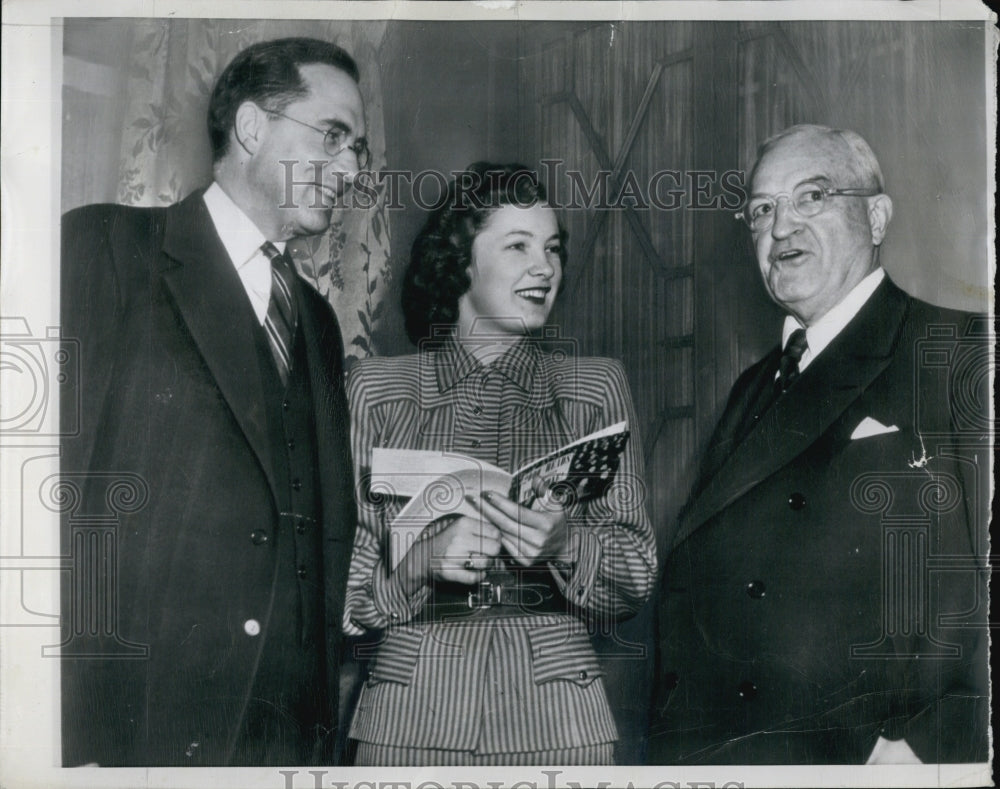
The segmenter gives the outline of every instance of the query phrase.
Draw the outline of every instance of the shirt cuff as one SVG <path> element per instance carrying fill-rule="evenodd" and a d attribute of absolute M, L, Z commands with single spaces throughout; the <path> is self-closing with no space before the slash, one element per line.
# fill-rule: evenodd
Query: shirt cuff
<path fill-rule="evenodd" d="M 584 528 L 573 530 L 570 535 L 570 553 L 574 558 L 570 565 L 560 562 L 549 562 L 550 570 L 559 589 L 570 603 L 576 606 L 586 606 L 590 601 L 593 589 L 598 577 L 602 552 L 600 540 L 593 530 Z"/>
<path fill-rule="evenodd" d="M 376 610 L 386 621 L 389 625 L 398 624 L 409 621 L 423 609 L 431 590 L 430 585 L 425 585 L 408 597 L 404 591 L 396 574 L 386 575 L 384 562 L 380 561 L 376 566 L 372 577 L 371 594 Z"/>

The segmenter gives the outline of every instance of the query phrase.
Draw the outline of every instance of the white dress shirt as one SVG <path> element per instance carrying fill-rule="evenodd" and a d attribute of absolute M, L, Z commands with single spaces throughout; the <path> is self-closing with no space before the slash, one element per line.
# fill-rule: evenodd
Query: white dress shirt
<path fill-rule="evenodd" d="M 259 247 L 267 240 L 256 226 L 222 189 L 216 181 L 204 193 L 203 198 L 217 232 L 238 274 L 260 324 L 264 324 L 270 300 L 272 276 L 270 262 Z M 285 250 L 285 241 L 274 241 L 274 245 L 282 254 Z"/>
<path fill-rule="evenodd" d="M 782 334 L 782 348 L 785 347 L 792 333 L 797 329 L 805 328 L 808 347 L 798 364 L 800 372 L 804 371 L 808 366 L 833 340 L 849 323 L 871 296 L 885 277 L 885 270 L 879 266 L 854 287 L 846 297 L 811 326 L 805 327 L 794 317 L 789 315 L 785 318 Z"/>

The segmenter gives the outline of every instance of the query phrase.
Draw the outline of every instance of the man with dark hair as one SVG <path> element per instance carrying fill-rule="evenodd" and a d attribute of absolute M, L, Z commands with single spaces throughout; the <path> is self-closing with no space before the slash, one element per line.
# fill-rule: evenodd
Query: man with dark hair
<path fill-rule="evenodd" d="M 355 520 L 340 331 L 330 306 L 297 276 L 283 247 L 289 239 L 325 232 L 336 201 L 367 161 L 364 110 L 355 63 L 346 52 L 329 42 L 300 38 L 261 42 L 240 53 L 220 76 L 209 107 L 214 183 L 166 209 L 94 204 L 66 214 L 62 227 L 62 331 L 81 344 L 80 388 L 63 405 L 80 411 L 80 431 L 62 443 L 62 482 L 78 497 L 64 527 L 64 549 L 74 563 L 63 584 L 62 712 L 63 764 L 114 766 L 331 764 L 334 754 L 342 609 Z M 92 517 L 110 509 L 121 517 L 108 543 L 94 542 Z M 109 492 L 128 486 L 127 506 Z"/>
<path fill-rule="evenodd" d="M 986 582 L 989 439 L 987 386 L 990 360 L 985 319 L 919 302 L 893 285 L 878 261 L 893 209 L 875 154 L 857 133 L 818 126 L 795 126 L 762 144 L 742 216 L 749 227 L 765 288 L 786 313 L 782 345 L 740 376 L 703 458 L 700 473 L 671 540 L 662 575 L 649 760 L 659 764 L 741 764 L 983 762 L 987 759 L 988 708 Z"/>
<path fill-rule="evenodd" d="M 308 90 L 298 66 L 306 64 L 327 65 L 344 73 L 357 83 L 360 77 L 356 64 L 351 56 L 339 47 L 328 42 L 306 38 L 296 38 L 262 42 L 243 51 L 222 74 L 215 86 L 208 111 L 208 129 L 214 162 L 219 161 L 228 151 L 232 130 L 240 104 L 249 100 L 278 111 L 284 110 L 290 102 L 305 95 Z"/>

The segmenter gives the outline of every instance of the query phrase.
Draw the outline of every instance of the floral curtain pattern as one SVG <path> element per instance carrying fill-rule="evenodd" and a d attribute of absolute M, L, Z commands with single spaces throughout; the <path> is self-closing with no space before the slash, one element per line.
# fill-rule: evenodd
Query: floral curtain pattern
<path fill-rule="evenodd" d="M 80 73 L 63 75 L 76 92 L 64 92 L 64 142 L 81 132 L 70 124 L 74 101 L 86 100 L 89 93 L 106 95 L 109 80 L 121 88 L 110 100 L 111 119 L 103 119 L 118 133 L 105 135 L 108 146 L 117 146 L 118 171 L 108 191 L 118 203 L 147 206 L 167 206 L 211 181 L 211 158 L 205 123 L 209 97 L 216 78 L 237 52 L 258 41 L 289 36 L 308 36 L 332 41 L 345 48 L 358 63 L 365 102 L 373 171 L 385 164 L 385 145 L 379 51 L 385 34 L 386 22 L 323 22 L 294 20 L 133 19 L 107 21 L 109 36 L 124 47 L 124 57 L 110 65 L 105 61 L 98 76 L 106 84 L 88 86 Z M 341 325 L 348 360 L 374 354 L 373 335 L 384 311 L 384 296 L 391 279 L 389 226 L 380 191 L 378 203 L 370 209 L 346 207 L 335 211 L 329 230 L 323 235 L 290 243 L 291 254 L 302 275 L 333 305 Z M 82 47 L 74 38 L 99 38 L 103 21 L 91 20 L 76 31 L 69 19 L 64 34 L 64 51 Z M 64 208 L 74 186 L 64 183 Z M 77 55 L 65 65 L 67 73 L 79 60 Z M 64 157 L 73 156 L 68 146 L 64 145 Z M 91 147 L 102 142 L 91 139 L 87 144 Z M 72 171 L 64 160 L 64 175 Z"/>

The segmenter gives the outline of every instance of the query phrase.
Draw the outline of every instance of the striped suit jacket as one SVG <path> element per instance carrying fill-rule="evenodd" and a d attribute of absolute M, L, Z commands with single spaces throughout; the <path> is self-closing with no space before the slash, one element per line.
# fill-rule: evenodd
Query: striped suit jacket
<path fill-rule="evenodd" d="M 358 532 L 353 552 L 344 622 L 348 634 L 381 628 L 384 633 L 353 719 L 350 737 L 366 742 L 405 747 L 464 750 L 483 754 L 524 752 L 612 742 L 618 738 L 604 690 L 601 667 L 580 617 L 561 613 L 429 623 L 412 622 L 434 590 L 428 586 L 408 598 L 390 575 L 384 557 L 388 525 L 403 503 L 397 498 L 371 496 L 366 481 L 373 447 L 460 451 L 512 470 L 579 437 L 624 419 L 633 430 L 614 484 L 602 497 L 569 510 L 569 524 L 575 560 L 568 568 L 549 567 L 558 589 L 581 610 L 608 622 L 634 614 L 650 594 L 656 568 L 655 543 L 645 510 L 641 447 L 624 370 L 618 361 L 544 353 L 530 340 L 521 341 L 486 369 L 450 338 L 435 351 L 408 356 L 364 360 L 352 369 L 347 385 L 352 416 L 352 441 L 360 496 Z"/>

